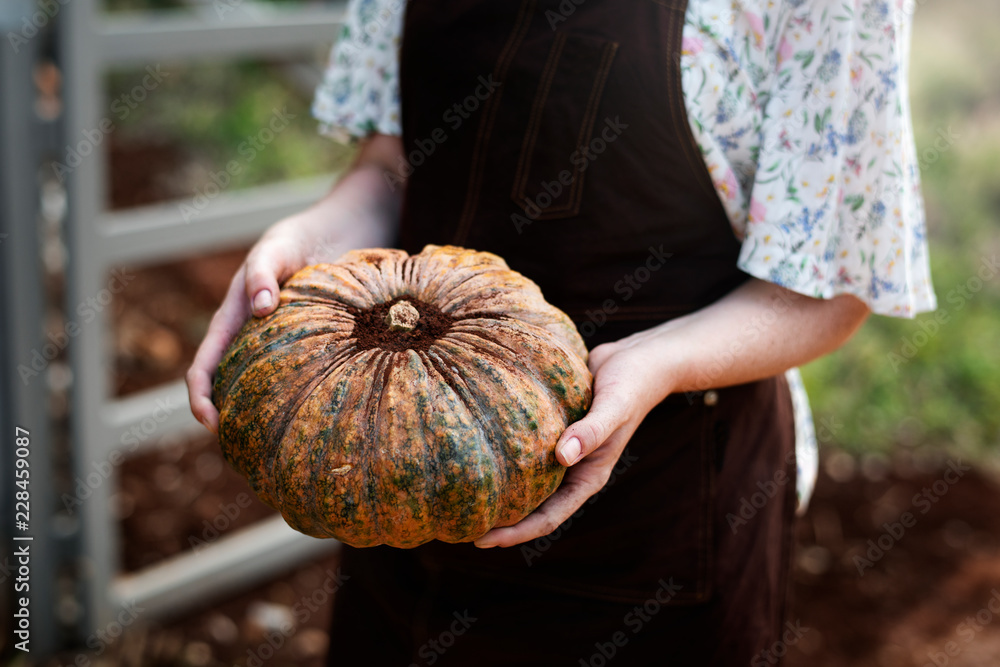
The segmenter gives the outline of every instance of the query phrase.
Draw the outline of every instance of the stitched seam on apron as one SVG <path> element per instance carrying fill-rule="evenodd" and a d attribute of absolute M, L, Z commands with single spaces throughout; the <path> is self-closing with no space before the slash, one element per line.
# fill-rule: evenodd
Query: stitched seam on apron
<path fill-rule="evenodd" d="M 713 562 L 714 546 L 713 533 L 715 486 L 716 482 L 715 465 L 713 460 L 714 444 L 714 437 L 709 437 L 714 418 L 715 411 L 713 407 L 705 407 L 701 441 L 701 471 L 702 479 L 701 490 L 702 496 L 699 505 L 703 512 L 700 522 L 700 554 L 697 580 L 699 587 L 695 592 L 694 599 L 700 601 L 708 600 L 713 590 Z"/>
<path fill-rule="evenodd" d="M 794 436 L 790 450 L 793 459 L 791 463 L 786 464 L 786 473 L 791 481 L 786 485 L 785 496 L 786 505 L 783 515 L 783 524 L 786 528 L 782 554 L 780 587 L 781 595 L 775 632 L 775 637 L 779 636 L 790 607 L 790 599 L 791 593 L 790 580 L 792 568 L 792 555 L 794 551 L 797 517 L 797 493 L 798 479 L 796 450 Z M 788 401 L 788 415 L 794 415 L 794 409 L 791 405 L 791 394 L 784 373 L 776 377 L 780 387 L 781 400 Z"/>
<path fill-rule="evenodd" d="M 533 154 L 541 121 L 541 117 L 567 37 L 565 32 L 557 32 L 546 63 L 544 67 L 533 107 L 529 119 L 515 176 L 512 197 L 519 203 L 527 199 L 525 191 L 530 171 L 530 158 Z"/>
<path fill-rule="evenodd" d="M 536 0 L 525 0 L 522 4 L 512 32 L 500 56 L 494 72 L 495 77 L 500 81 L 500 88 L 486 103 L 487 107 L 481 120 L 473 153 L 469 181 L 466 193 L 466 199 L 455 235 L 455 242 L 458 246 L 463 244 L 478 204 L 485 164 L 485 152 L 492 130 L 503 93 L 503 85 L 508 68 L 521 43 L 526 36 L 536 7 Z"/>
<path fill-rule="evenodd" d="M 690 124 L 682 87 L 682 74 L 680 66 L 681 52 L 678 42 L 682 36 L 686 18 L 687 3 L 682 0 L 677 7 L 670 7 L 671 10 L 680 12 L 681 16 L 669 32 L 667 47 L 669 61 L 668 64 L 674 76 L 669 77 L 668 95 L 672 109 L 679 110 L 678 114 L 671 114 L 682 152 L 703 189 L 718 199 L 718 194 L 713 184 L 704 159 L 702 158 Z M 656 3 L 667 7 L 666 3 Z"/>
<path fill-rule="evenodd" d="M 618 49 L 618 43 L 609 43 L 605 48 L 600 67 L 597 73 L 588 104 L 587 114 L 577 142 L 578 147 L 582 146 L 586 136 L 592 135 L 598 107 L 610 71 L 611 65 Z M 574 180 L 571 193 L 571 210 L 578 208 L 582 199 L 582 185 L 585 174 L 581 171 Z"/>
<path fill-rule="evenodd" d="M 584 114 L 574 150 L 579 150 L 583 145 L 587 136 L 592 135 L 600 100 L 615 56 L 619 45 L 615 42 L 610 42 L 603 47 L 601 58 L 586 105 Z M 545 208 L 535 219 L 541 220 L 554 218 L 568 212 L 574 214 L 578 211 L 582 198 L 585 173 L 581 171 L 574 176 L 568 195 L 568 202 L 562 206 Z M 528 200 L 526 188 L 530 170 L 530 159 L 539 128 L 532 123 L 528 130 L 533 134 L 531 151 L 522 154 L 515 183 L 515 191 L 512 195 L 513 200 L 524 208 Z M 542 98 L 536 107 L 539 119 L 546 100 Z M 551 84 L 551 79 L 544 92 L 547 99 L 548 88 Z M 523 178 L 520 177 L 522 168 L 524 168 Z M 553 79 L 555 67 L 553 67 Z"/>
<path fill-rule="evenodd" d="M 418 647 L 422 646 L 429 636 L 431 630 L 429 621 L 433 608 L 435 598 L 439 596 L 440 586 L 440 572 L 435 569 L 430 569 L 428 573 L 428 581 L 418 596 L 416 604 L 411 616 L 410 641 L 411 663 L 420 664 L 424 657 L 418 655 Z"/>

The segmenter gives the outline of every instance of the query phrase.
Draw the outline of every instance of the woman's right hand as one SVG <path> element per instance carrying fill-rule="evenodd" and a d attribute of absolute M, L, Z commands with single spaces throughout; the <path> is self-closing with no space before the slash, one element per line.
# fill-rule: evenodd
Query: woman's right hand
<path fill-rule="evenodd" d="M 211 399 L 213 374 L 225 351 L 250 315 L 262 317 L 274 311 L 277 305 L 280 284 L 296 271 L 306 265 L 302 245 L 301 231 L 296 229 L 295 218 L 288 218 L 269 229 L 248 254 L 247 259 L 234 276 L 222 304 L 213 316 L 205 336 L 186 376 L 191 410 L 195 417 L 214 433 L 218 432 L 218 413 Z"/>
<path fill-rule="evenodd" d="M 234 276 L 222 304 L 213 316 L 205 336 L 186 375 L 191 410 L 195 417 L 211 431 L 217 434 L 219 414 L 212 400 L 213 375 L 227 348 L 250 316 L 263 317 L 273 312 L 278 304 L 280 285 L 298 270 L 308 265 L 333 261 L 352 248 L 385 246 L 391 242 L 397 225 L 402 189 L 389 187 L 386 171 L 396 174 L 403 151 L 399 137 L 375 135 L 362 145 L 353 165 L 326 197 L 309 209 L 278 222 L 265 233 L 249 252 L 246 260 Z"/>

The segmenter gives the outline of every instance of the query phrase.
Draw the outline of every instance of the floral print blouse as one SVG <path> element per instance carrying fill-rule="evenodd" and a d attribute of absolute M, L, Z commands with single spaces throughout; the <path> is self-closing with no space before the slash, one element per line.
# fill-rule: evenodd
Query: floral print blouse
<path fill-rule="evenodd" d="M 925 220 L 908 98 L 908 68 L 911 10 L 906 0 L 688 0 L 682 45 L 681 76 L 689 122 L 735 234 L 743 242 L 738 267 L 752 276 L 819 299 L 852 293 L 878 314 L 909 317 L 937 307 L 929 272 Z M 350 0 L 341 33 L 312 107 L 324 134 L 346 142 L 372 133 L 401 134 L 397 60 L 406 0 Z M 798 371 L 788 373 L 796 410 L 799 500 L 803 509 L 815 483 L 818 456 L 811 416 Z"/>

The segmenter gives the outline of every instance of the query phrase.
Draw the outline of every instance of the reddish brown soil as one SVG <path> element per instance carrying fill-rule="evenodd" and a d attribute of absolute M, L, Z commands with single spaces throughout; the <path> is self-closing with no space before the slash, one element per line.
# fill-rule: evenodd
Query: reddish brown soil
<path fill-rule="evenodd" d="M 975 667 L 1000 666 L 1000 615 L 987 610 L 994 590 L 1000 599 L 1000 488 L 985 473 L 967 471 L 931 504 L 912 504 L 914 495 L 944 479 L 944 468 L 919 473 L 904 465 L 896 465 L 880 481 L 860 476 L 839 484 L 823 472 L 809 513 L 800 521 L 789 619 L 807 629 L 802 638 L 788 646 L 785 667 L 923 667 L 929 664 Z M 260 625 L 268 619 L 297 614 L 301 621 L 265 665 L 319 667 L 326 649 L 329 600 L 307 612 L 310 598 L 324 581 L 337 574 L 335 556 L 276 577 L 273 581 L 221 603 L 207 606 L 172 621 L 136 624 L 104 654 L 105 664 L 156 667 L 246 665 L 251 655 L 260 655 L 268 632 Z M 122 523 L 125 562 L 142 565 L 187 547 L 186 538 L 204 528 L 203 520 L 246 489 L 232 471 L 213 476 L 219 451 L 210 437 L 178 449 L 129 461 L 124 468 L 124 488 L 135 496 L 133 511 Z M 866 557 L 869 539 L 876 541 L 887 531 L 882 524 L 901 522 L 905 511 L 916 519 L 860 577 L 854 556 Z M 257 503 L 242 512 L 234 524 L 240 525 L 267 510 Z M 65 655 L 47 665 L 68 664 L 75 656 Z M 156 487 L 168 480 L 167 489 Z"/>
<path fill-rule="evenodd" d="M 215 438 L 207 433 L 194 441 L 156 449 L 128 459 L 122 466 L 121 483 L 114 500 L 122 531 L 121 560 L 125 571 L 137 570 L 184 551 L 201 549 L 231 531 L 248 525 L 276 512 L 256 499 L 246 480 L 224 461 Z"/>
<path fill-rule="evenodd" d="M 161 202 L 186 195 L 178 176 L 187 161 L 175 142 L 141 142 L 134 140 L 122 141 L 113 132 L 109 137 L 108 166 L 111 177 L 108 181 L 108 195 L 110 207 L 114 209 L 126 208 Z"/>
<path fill-rule="evenodd" d="M 974 471 L 960 477 L 947 473 L 957 483 L 945 484 L 945 470 L 920 474 L 904 465 L 895 467 L 882 482 L 857 478 L 839 485 L 823 474 L 810 510 L 800 525 L 791 617 L 811 629 L 789 654 L 788 667 L 825 667 L 863 665 L 890 667 L 920 667 L 929 664 L 986 667 L 1000 666 L 1000 616 L 986 607 L 995 594 L 994 610 L 1000 610 L 1000 574 L 1000 487 L 989 477 Z M 870 567 L 862 563 L 863 577 L 854 556 L 868 559 L 869 540 L 880 541 L 891 548 L 882 555 L 872 548 Z M 896 540 L 883 525 L 887 523 L 897 536 L 903 512 L 910 512 L 915 523 Z M 912 499 L 926 488 L 937 501 Z"/>
<path fill-rule="evenodd" d="M 223 299 L 230 281 L 244 260 L 247 248 L 239 248 L 160 265 L 129 268 L 126 275 L 134 276 L 114 301 L 112 332 L 115 348 L 115 360 L 113 386 L 119 396 L 181 378 L 191 362 L 214 312 Z"/>

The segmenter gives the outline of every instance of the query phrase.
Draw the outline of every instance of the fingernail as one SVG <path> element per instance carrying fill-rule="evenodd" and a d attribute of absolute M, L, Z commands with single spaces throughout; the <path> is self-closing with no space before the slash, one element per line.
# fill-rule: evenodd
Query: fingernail
<path fill-rule="evenodd" d="M 576 463 L 580 456 L 582 450 L 580 440 L 574 436 L 569 439 L 561 448 L 561 453 L 564 460 L 568 461 L 568 465 L 572 465 Z"/>
<path fill-rule="evenodd" d="M 254 311 L 260 311 L 269 308 L 272 304 L 272 298 L 270 292 L 267 290 L 262 290 L 254 297 L 253 306 Z"/>
<path fill-rule="evenodd" d="M 483 549 L 496 547 L 498 544 L 490 542 L 484 542 L 477 541 L 473 543 L 477 547 Z"/>

